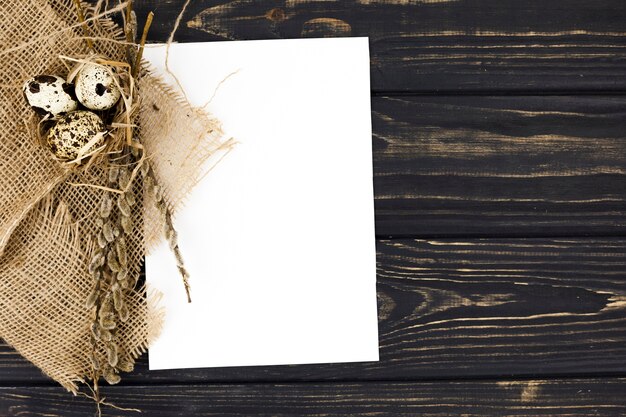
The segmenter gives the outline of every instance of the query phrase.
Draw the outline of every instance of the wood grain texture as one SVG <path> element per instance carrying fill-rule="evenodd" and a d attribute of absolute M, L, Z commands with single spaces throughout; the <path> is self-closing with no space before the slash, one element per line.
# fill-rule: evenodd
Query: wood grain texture
<path fill-rule="evenodd" d="M 174 371 L 148 371 L 145 356 L 133 374 L 124 378 L 123 384 L 236 381 L 409 380 L 440 378 L 496 377 L 506 375 L 544 378 L 550 376 L 618 375 L 626 370 L 626 239 L 486 239 L 480 240 L 391 240 L 378 242 L 378 277 L 380 362 L 349 364 L 199 369 Z M 4 346 L 0 352 L 0 385 L 47 382 L 37 370 Z"/>
<path fill-rule="evenodd" d="M 605 91 L 626 89 L 626 3 L 621 0 L 525 0 L 443 0 L 439 1 L 371 0 L 354 2 L 346 0 L 240 0 L 230 1 L 199 0 L 191 2 L 177 36 L 178 41 L 198 41 L 343 36 L 369 36 L 371 40 L 371 59 L 372 88 L 376 91 L 452 92 L 463 91 Z M 155 10 L 156 16 L 150 37 L 153 42 L 167 39 L 184 0 L 143 0 L 135 3 L 141 21 L 150 10 Z"/>
<path fill-rule="evenodd" d="M 374 163 L 377 231 L 378 236 L 515 236 L 610 235 L 623 234 L 626 230 L 626 134 L 622 123 L 626 114 L 626 97 L 567 97 L 563 96 L 529 97 L 449 97 L 379 97 L 373 99 Z"/>
<path fill-rule="evenodd" d="M 626 136 L 624 129 L 626 102 L 626 3 L 622 0 L 282 0 L 196 0 L 191 2 L 176 38 L 180 42 L 342 36 L 370 36 L 373 103 L 372 107 L 378 252 L 378 288 L 381 361 L 370 363 L 148 371 L 145 354 L 121 386 L 103 388 L 104 394 L 119 406 L 140 408 L 149 416 L 340 416 L 626 416 L 626 360 Z M 0 416 L 90 416 L 95 409 L 89 400 L 70 396 L 7 346 L 0 343 Z M 185 0 L 135 0 L 140 25 L 150 9 L 157 13 L 149 40 L 165 41 Z M 105 408 L 105 416 L 138 415 Z"/>
<path fill-rule="evenodd" d="M 605 379 L 601 380 L 567 379 L 569 380 L 479 381 L 416 383 L 406 382 L 402 383 L 296 384 L 230 384 L 191 386 L 141 386 L 108 388 L 103 391 L 117 406 L 140 408 L 143 414 L 104 408 L 103 416 L 133 416 L 140 415 L 172 417 L 179 416 L 317 416 L 410 416 L 433 417 L 449 416 L 482 417 L 488 416 L 499 417 L 545 416 L 558 417 L 593 416 L 620 417 L 626 413 L 626 383 L 625 379 Z M 0 388 L 0 416 L 47 417 L 65 417 L 93 415 L 94 406 L 86 399 L 69 395 L 60 388 L 44 387 Z"/>

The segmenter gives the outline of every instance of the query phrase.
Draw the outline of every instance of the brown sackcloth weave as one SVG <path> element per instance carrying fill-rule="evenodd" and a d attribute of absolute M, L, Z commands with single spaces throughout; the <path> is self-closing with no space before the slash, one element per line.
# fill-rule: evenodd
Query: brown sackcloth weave
<path fill-rule="evenodd" d="M 104 191 L 84 184 L 107 185 L 107 168 L 97 163 L 87 170 L 69 172 L 36 141 L 37 119 L 23 98 L 21 88 L 25 80 L 39 74 L 67 75 L 68 68 L 58 56 L 85 56 L 88 51 L 72 0 L 0 0 L 0 175 L 0 337 L 49 376 L 74 393 L 91 375 L 90 315 L 84 304 L 93 287 L 87 266 L 94 247 L 92 238 L 99 231 L 96 214 Z M 164 190 L 164 201 L 173 212 L 207 168 L 208 160 L 216 157 L 230 145 L 223 139 L 218 123 L 199 110 L 193 108 L 144 67 L 138 82 L 140 109 L 134 121 L 139 127 L 136 134 L 146 150 L 154 175 Z M 117 328 L 119 348 L 134 359 L 145 351 L 150 340 L 158 333 L 160 312 L 146 300 L 146 288 L 137 288 L 124 294 L 131 313 L 129 319 Z M 138 277 L 147 246 L 153 246 L 162 233 L 162 220 L 148 193 L 144 197 L 142 176 L 137 176 L 132 188 L 140 203 L 132 207 L 133 231 L 128 236 L 128 262 L 130 273 Z M 122 30 L 101 15 L 105 10 L 88 8 L 86 13 L 96 52 L 113 60 L 124 61 L 126 56 Z"/>

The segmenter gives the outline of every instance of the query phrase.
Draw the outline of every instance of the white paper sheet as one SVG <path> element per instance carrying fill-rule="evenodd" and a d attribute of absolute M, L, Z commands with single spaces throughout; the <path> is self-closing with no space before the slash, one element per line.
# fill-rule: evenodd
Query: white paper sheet
<path fill-rule="evenodd" d="M 344 38 L 173 44 L 170 50 L 170 68 L 178 76 L 192 104 L 203 105 L 213 97 L 207 109 L 221 119 L 225 131 L 240 143 L 198 186 L 175 221 L 184 258 L 190 271 L 193 303 L 188 305 L 172 254 L 164 243 L 146 260 L 147 282 L 163 293 L 167 317 L 161 336 L 148 352 L 150 369 L 369 361 L 378 361 L 378 348 L 369 67 L 368 38 Z M 165 47 L 153 46 L 146 49 L 144 56 L 163 72 Z"/>

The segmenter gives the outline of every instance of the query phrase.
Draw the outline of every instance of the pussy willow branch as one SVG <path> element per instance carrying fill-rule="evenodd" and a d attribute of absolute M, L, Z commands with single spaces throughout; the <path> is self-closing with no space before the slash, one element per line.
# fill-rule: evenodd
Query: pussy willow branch
<path fill-rule="evenodd" d="M 132 191 L 127 193 L 115 194 L 108 191 L 103 192 L 97 220 L 101 230 L 96 237 L 98 247 L 93 256 L 88 269 L 96 283 L 85 305 L 92 310 L 91 342 L 92 346 L 92 362 L 94 373 L 94 388 L 97 388 L 97 380 L 101 375 L 109 384 L 117 384 L 120 380 L 119 372 L 131 372 L 134 365 L 132 358 L 120 351 L 116 336 L 118 324 L 129 319 L 129 310 L 124 298 L 124 293 L 136 285 L 136 276 L 128 272 L 128 259 L 125 236 L 132 232 L 132 207 L 136 202 Z M 129 155 L 117 161 L 122 165 L 119 167 L 108 162 L 108 184 L 111 188 L 116 187 L 125 188 L 131 179 L 128 171 Z M 101 361 L 99 357 L 99 342 L 103 345 L 106 352 L 106 361 Z"/>
<path fill-rule="evenodd" d="M 175 257 L 178 270 L 182 278 L 188 302 L 191 303 L 189 279 L 189 273 L 185 267 L 181 252 L 178 244 L 176 232 L 173 225 L 171 212 L 163 198 L 163 191 L 158 183 L 154 174 L 147 160 L 139 158 L 139 155 L 141 146 L 130 146 L 131 154 L 135 161 L 139 160 L 141 165 L 141 171 L 144 179 L 145 191 L 153 193 L 155 205 L 161 214 L 164 227 L 164 234 Z M 131 77 L 136 78 L 140 71 L 143 52 L 147 38 L 154 16 L 153 12 L 149 12 L 144 26 L 136 55 L 131 58 L 132 53 L 127 51 L 129 62 L 131 66 Z M 125 19 L 125 31 L 127 40 L 134 40 L 136 30 L 133 21 L 134 13 L 132 9 L 132 0 L 130 0 L 127 5 Z M 129 141 L 132 136 L 132 129 Z M 131 191 L 128 195 L 132 195 Z"/>
<path fill-rule="evenodd" d="M 154 203 L 161 215 L 164 226 L 164 234 L 170 248 L 174 254 L 176 261 L 177 267 L 182 278 L 187 297 L 188 303 L 192 302 L 190 294 L 189 274 L 185 266 L 178 243 L 177 233 L 174 228 L 172 220 L 172 216 L 171 212 L 163 198 L 163 191 L 161 187 L 157 182 L 154 173 L 147 160 L 144 160 L 142 168 L 142 174 L 146 188 L 154 196 Z"/>

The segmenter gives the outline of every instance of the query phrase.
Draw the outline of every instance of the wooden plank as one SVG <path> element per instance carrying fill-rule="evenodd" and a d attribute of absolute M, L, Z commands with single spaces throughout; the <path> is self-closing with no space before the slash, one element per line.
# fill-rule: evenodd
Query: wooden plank
<path fill-rule="evenodd" d="M 380 380 L 401 379 L 493 377 L 504 375 L 544 377 L 550 376 L 617 375 L 626 371 L 626 239 L 477 239 L 471 240 L 394 240 L 378 242 L 378 277 L 380 362 L 294 366 L 225 368 L 148 372 L 145 356 L 133 374 L 125 377 L 122 383 L 143 384 L 156 383 L 241 381 Z M 0 353 L 0 385 L 47 382 L 39 372 L 5 346 Z"/>
<path fill-rule="evenodd" d="M 626 130 L 624 124 L 626 97 L 515 96 L 511 97 L 377 97 L 373 99 L 374 182 L 376 197 L 376 230 L 379 237 L 514 236 L 613 236 L 626 234 Z"/>
<path fill-rule="evenodd" d="M 590 91 L 626 90 L 626 3 L 621 0 L 525 0 L 470 0 L 414 1 L 402 0 L 353 2 L 345 0 L 241 0 L 229 1 L 200 0 L 191 2 L 177 35 L 178 41 L 205 41 L 231 39 L 260 39 L 341 36 L 370 36 L 372 86 L 375 91 L 457 92 L 462 91 Z M 163 41 L 167 39 L 184 0 L 150 0 L 135 3 L 141 21 L 150 9 L 157 13 L 150 35 L 152 41 Z"/>
<path fill-rule="evenodd" d="M 104 389 L 104 395 L 117 406 L 142 409 L 143 414 L 151 416 L 286 416 L 413 416 L 430 417 L 453 416 L 477 417 L 494 416 L 541 416 L 562 417 L 585 416 L 623 416 L 626 412 L 626 379 L 567 379 L 563 380 L 491 381 L 374 383 L 322 384 L 231 384 L 187 386 L 178 385 L 118 387 Z M 0 416 L 62 416 L 66 417 L 92 415 L 95 406 L 88 399 L 72 396 L 60 388 L 44 387 L 0 388 Z M 103 416 L 136 416 L 136 412 L 126 412 L 105 407 Z"/>
<path fill-rule="evenodd" d="M 377 231 L 379 236 L 520 236 L 609 235 L 622 234 L 626 231 L 626 135 L 623 125 L 626 97 L 480 97 L 467 97 L 381 97 L 373 99 L 374 155 Z"/>

